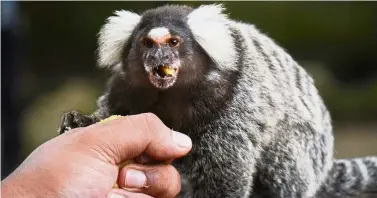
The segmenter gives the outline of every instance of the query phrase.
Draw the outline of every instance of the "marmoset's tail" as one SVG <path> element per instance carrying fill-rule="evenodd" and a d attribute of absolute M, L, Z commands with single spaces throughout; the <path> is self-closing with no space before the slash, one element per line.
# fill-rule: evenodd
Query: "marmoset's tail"
<path fill-rule="evenodd" d="M 349 159 L 343 159 L 335 160 L 332 168 L 329 173 L 327 178 L 322 186 L 321 190 L 317 193 L 316 198 L 349 197 L 373 197 L 377 198 L 377 156 L 371 156 L 369 157 Z"/>

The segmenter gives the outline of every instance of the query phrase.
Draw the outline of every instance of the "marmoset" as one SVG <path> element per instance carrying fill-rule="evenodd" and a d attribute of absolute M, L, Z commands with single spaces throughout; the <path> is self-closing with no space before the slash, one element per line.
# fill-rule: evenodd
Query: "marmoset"
<path fill-rule="evenodd" d="M 85 115 L 76 110 L 63 115 L 60 129 L 61 133 L 71 128 L 88 126 L 112 115 L 130 115 L 148 112 L 154 113 L 170 128 L 184 133 L 191 137 L 193 144 L 191 152 L 185 157 L 175 160 L 173 165 L 178 169 L 182 177 L 183 183 L 181 196 L 197 198 L 206 197 L 236 198 L 253 197 L 297 198 L 338 196 L 343 197 L 377 190 L 377 156 L 338 160 L 333 159 L 333 138 L 331 116 L 319 94 L 312 78 L 286 51 L 253 25 L 230 19 L 222 5 L 214 4 L 194 8 L 186 6 L 168 5 L 148 10 L 139 15 L 126 10 L 116 11 L 114 16 L 109 17 L 99 33 L 98 63 L 100 67 L 107 68 L 113 71 L 103 95 L 98 100 L 98 108 L 92 115 Z"/>

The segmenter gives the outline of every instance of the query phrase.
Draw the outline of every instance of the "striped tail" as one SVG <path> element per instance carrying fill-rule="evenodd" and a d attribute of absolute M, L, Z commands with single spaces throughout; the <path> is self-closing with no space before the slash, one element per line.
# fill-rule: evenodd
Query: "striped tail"
<path fill-rule="evenodd" d="M 332 168 L 329 173 L 328 177 L 322 187 L 320 191 L 318 192 L 316 197 L 320 198 L 351 197 L 373 197 L 377 198 L 377 156 L 369 156 L 371 157 L 349 159 L 345 159 L 335 160 Z"/>

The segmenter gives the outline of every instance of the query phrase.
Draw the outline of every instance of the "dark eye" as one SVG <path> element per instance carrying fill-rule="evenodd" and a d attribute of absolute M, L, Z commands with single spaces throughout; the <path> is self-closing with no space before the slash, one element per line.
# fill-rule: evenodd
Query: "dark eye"
<path fill-rule="evenodd" d="M 148 48 L 152 48 L 154 45 L 153 41 L 151 39 L 145 38 L 142 40 L 142 44 Z"/>
<path fill-rule="evenodd" d="M 170 47 L 174 47 L 178 46 L 179 42 L 178 39 L 173 38 L 169 40 L 168 43 Z"/>

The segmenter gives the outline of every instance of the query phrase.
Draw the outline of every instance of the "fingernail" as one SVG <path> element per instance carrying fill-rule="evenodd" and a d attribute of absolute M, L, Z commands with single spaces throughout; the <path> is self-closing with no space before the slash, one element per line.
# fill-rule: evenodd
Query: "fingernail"
<path fill-rule="evenodd" d="M 109 197 L 110 198 L 127 198 L 125 196 L 115 193 L 111 193 Z"/>
<path fill-rule="evenodd" d="M 183 147 L 190 147 L 192 143 L 191 144 L 191 139 L 186 135 L 179 132 L 177 132 L 173 131 L 173 140 L 178 146 Z"/>
<path fill-rule="evenodd" d="M 145 174 L 141 171 L 138 170 L 128 169 L 126 174 L 125 185 L 126 187 L 135 188 L 141 188 L 145 186 L 146 182 L 146 178 Z"/>

